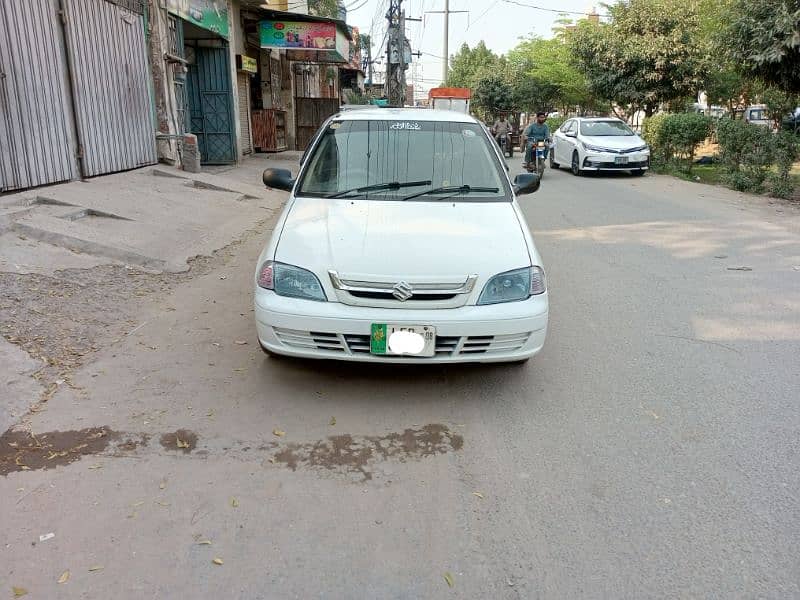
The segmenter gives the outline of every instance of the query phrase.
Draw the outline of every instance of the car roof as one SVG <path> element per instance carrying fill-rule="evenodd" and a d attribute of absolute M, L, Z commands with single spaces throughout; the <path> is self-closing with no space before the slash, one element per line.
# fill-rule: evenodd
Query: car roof
<path fill-rule="evenodd" d="M 620 119 L 616 117 L 575 117 L 574 120 L 587 122 L 608 121 L 612 121 L 625 122 Z"/>
<path fill-rule="evenodd" d="M 332 118 L 339 121 L 386 120 L 403 120 L 426 121 L 472 123 L 477 123 L 476 119 L 466 114 L 455 111 L 420 108 L 364 108 L 366 109 L 341 111 Z"/>

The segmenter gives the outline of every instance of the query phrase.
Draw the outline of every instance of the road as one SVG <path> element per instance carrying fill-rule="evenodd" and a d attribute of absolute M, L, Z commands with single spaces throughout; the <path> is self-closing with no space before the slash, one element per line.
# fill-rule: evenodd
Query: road
<path fill-rule="evenodd" d="M 31 598 L 664 598 L 800 598 L 800 408 L 800 212 L 795 208 L 665 177 L 600 176 L 582 178 L 548 170 L 540 192 L 520 199 L 547 268 L 552 320 L 544 352 L 524 366 L 380 367 L 267 359 L 254 344 L 250 283 L 261 238 L 247 238 L 205 273 L 142 301 L 136 330 L 100 352 L 29 421 L 36 438 L 5 436 L 5 443 L 49 446 L 48 454 L 21 453 L 13 471 L 0 478 L 0 597 L 11 597 L 11 586 L 25 587 Z"/>

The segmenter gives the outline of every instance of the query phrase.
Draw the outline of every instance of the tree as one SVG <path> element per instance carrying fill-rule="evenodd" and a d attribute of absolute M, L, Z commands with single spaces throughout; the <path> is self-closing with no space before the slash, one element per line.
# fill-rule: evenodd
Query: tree
<path fill-rule="evenodd" d="M 339 18 L 339 0 L 308 0 L 308 6 L 309 14 L 315 16 L 331 18 Z"/>
<path fill-rule="evenodd" d="M 481 111 L 485 116 L 494 119 L 500 112 L 511 111 L 513 108 L 513 96 L 511 86 L 506 82 L 504 77 L 500 74 L 489 75 L 480 80 L 475 87 L 472 100 L 474 107 Z"/>
<path fill-rule="evenodd" d="M 566 109 L 591 104 L 592 97 L 586 77 L 574 63 L 570 53 L 570 49 L 563 38 L 544 39 L 533 37 L 519 43 L 508 55 L 508 74 L 514 88 L 516 102 L 521 110 L 550 110 L 556 107 Z"/>
<path fill-rule="evenodd" d="M 473 50 L 465 43 L 451 59 L 446 85 L 453 87 L 465 87 L 474 89 L 478 82 L 485 77 L 498 72 L 503 62 L 500 56 L 488 49 L 483 41 L 480 41 Z"/>
<path fill-rule="evenodd" d="M 710 40 L 702 34 L 704 2 L 689 2 L 685 0 L 631 0 L 608 7 L 610 22 L 581 21 L 568 35 L 571 49 L 587 76 L 594 93 L 605 99 L 644 110 L 647 116 L 651 116 L 660 104 L 698 94 L 709 68 Z"/>
<path fill-rule="evenodd" d="M 791 92 L 800 93 L 800 2 L 796 0 L 733 0 L 730 25 L 726 30 L 727 46 L 733 59 L 741 68 L 744 73 L 761 79 L 766 83 Z"/>

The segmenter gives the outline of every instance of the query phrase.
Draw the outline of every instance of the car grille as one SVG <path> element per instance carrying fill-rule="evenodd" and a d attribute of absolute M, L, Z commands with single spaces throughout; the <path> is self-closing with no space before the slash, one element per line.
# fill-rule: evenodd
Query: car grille
<path fill-rule="evenodd" d="M 517 351 L 523 347 L 530 337 L 530 332 L 493 336 L 436 336 L 435 351 L 437 357 L 499 354 Z M 323 332 L 307 332 L 278 328 L 274 328 L 275 335 L 285 346 L 297 349 L 314 349 L 343 354 L 370 354 L 370 336 L 362 334 L 342 334 Z"/>
<path fill-rule="evenodd" d="M 375 292 L 349 291 L 349 295 L 357 298 L 368 299 L 373 299 L 391 301 L 398 301 L 391 292 Z M 450 300 L 455 298 L 456 294 L 423 294 L 414 296 L 414 301 L 417 302 Z"/>

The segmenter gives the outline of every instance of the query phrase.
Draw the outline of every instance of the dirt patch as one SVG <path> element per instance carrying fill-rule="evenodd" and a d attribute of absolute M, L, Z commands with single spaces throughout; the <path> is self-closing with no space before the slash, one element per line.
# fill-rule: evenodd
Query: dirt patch
<path fill-rule="evenodd" d="M 162 447 L 168 450 L 181 451 L 185 454 L 189 454 L 196 448 L 198 438 L 197 434 L 192 431 L 184 429 L 181 429 L 174 432 L 166 433 L 161 436 L 160 441 Z"/>
<path fill-rule="evenodd" d="M 272 460 L 294 471 L 301 467 L 319 468 L 335 471 L 360 474 L 363 482 L 373 479 L 369 465 L 377 459 L 385 460 L 392 459 L 404 462 L 410 459 L 418 459 L 461 450 L 464 443 L 463 437 L 450 431 L 446 426 L 439 424 L 431 424 L 419 429 L 407 429 L 400 433 L 393 433 L 383 436 L 363 436 L 357 437 L 347 434 L 328 437 L 326 440 L 303 444 L 288 444 L 282 447 L 273 455 Z"/>
<path fill-rule="evenodd" d="M 243 233 L 241 238 L 208 256 L 196 257 L 188 261 L 189 271 L 177 274 L 145 272 L 137 268 L 121 265 L 102 265 L 89 269 L 66 269 L 50 275 L 0 272 L 0 335 L 22 348 L 33 358 L 42 361 L 43 365 L 33 376 L 44 388 L 39 401 L 46 401 L 64 384 L 72 386 L 69 374 L 84 363 L 92 353 L 123 338 L 141 324 L 133 320 L 143 299 L 156 295 L 164 295 L 177 285 L 228 263 L 235 253 L 236 248 L 254 236 L 263 234 L 264 219 L 253 229 Z"/>
<path fill-rule="evenodd" d="M 87 455 L 97 454 L 106 450 L 119 434 L 105 427 L 69 431 L 55 431 L 38 434 L 22 431 L 7 430 L 0 438 L 0 475 L 5 476 L 12 472 L 47 469 L 70 464 Z"/>

